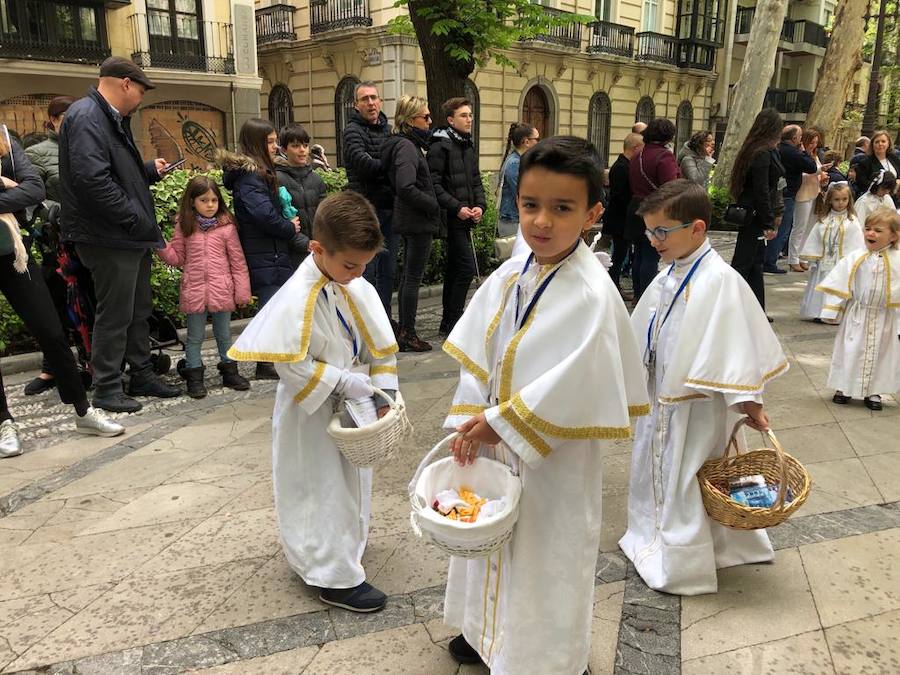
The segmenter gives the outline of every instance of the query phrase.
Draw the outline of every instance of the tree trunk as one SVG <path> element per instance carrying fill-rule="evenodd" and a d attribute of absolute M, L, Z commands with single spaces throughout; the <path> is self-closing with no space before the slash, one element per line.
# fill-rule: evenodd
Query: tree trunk
<path fill-rule="evenodd" d="M 432 22 L 420 16 L 419 10 L 432 4 L 429 0 L 411 0 L 408 4 L 408 12 L 415 31 L 424 66 L 426 76 L 427 96 L 435 127 L 446 126 L 446 122 L 440 113 L 442 104 L 450 98 L 465 96 L 465 88 L 468 77 L 473 72 L 475 64 L 471 58 L 466 61 L 453 58 L 447 53 L 446 46 L 451 43 L 459 44 L 463 41 L 457 36 L 433 35 L 432 30 Z M 474 49 L 474 44 L 464 45 L 470 55 Z"/>
<path fill-rule="evenodd" d="M 865 31 L 865 16 L 869 0 L 841 0 L 837 7 L 833 23 L 833 29 L 825 56 L 819 68 L 815 94 L 807 116 L 807 125 L 819 127 L 827 133 L 831 133 L 838 129 L 855 74 L 862 68 L 861 53 Z"/>
<path fill-rule="evenodd" d="M 727 128 L 714 175 L 714 186 L 728 189 L 733 162 L 758 112 L 762 109 L 766 92 L 774 71 L 777 49 L 788 4 L 787 0 L 758 0 L 741 71 L 735 90 L 734 102 L 730 109 Z"/>

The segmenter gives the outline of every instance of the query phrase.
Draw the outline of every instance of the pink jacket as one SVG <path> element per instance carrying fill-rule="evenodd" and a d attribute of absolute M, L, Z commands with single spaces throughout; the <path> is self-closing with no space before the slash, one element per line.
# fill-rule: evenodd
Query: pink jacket
<path fill-rule="evenodd" d="M 224 217 L 211 229 L 204 231 L 198 227 L 190 237 L 184 237 L 177 221 L 171 242 L 163 250 L 156 250 L 161 259 L 170 265 L 183 268 L 180 298 L 180 309 L 186 313 L 233 311 L 237 305 L 247 304 L 251 298 L 251 294 L 248 270 L 235 225 L 230 218 Z"/>

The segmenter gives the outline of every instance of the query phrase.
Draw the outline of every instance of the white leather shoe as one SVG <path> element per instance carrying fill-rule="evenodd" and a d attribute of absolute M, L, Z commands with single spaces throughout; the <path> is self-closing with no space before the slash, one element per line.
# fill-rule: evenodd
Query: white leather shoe
<path fill-rule="evenodd" d="M 87 413 L 82 417 L 76 415 L 76 431 L 79 433 L 107 437 L 114 437 L 120 435 L 125 432 L 125 427 L 109 419 L 104 411 L 93 407 L 89 407 Z"/>
<path fill-rule="evenodd" d="M 23 450 L 18 433 L 18 428 L 15 422 L 11 420 L 4 420 L 0 426 L 0 458 L 5 458 L 17 456 L 22 454 Z"/>

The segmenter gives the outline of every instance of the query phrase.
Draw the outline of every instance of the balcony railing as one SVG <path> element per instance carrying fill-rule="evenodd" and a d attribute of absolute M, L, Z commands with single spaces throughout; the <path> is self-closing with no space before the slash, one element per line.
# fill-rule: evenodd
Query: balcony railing
<path fill-rule="evenodd" d="M 335 30 L 357 27 L 367 27 L 372 25 L 372 19 L 369 12 L 368 0 L 310 0 L 311 22 L 311 34 L 317 34 Z"/>
<path fill-rule="evenodd" d="M 632 58 L 634 51 L 634 29 L 635 28 L 605 21 L 598 21 L 589 25 L 591 29 L 590 41 L 587 49 L 589 53 L 600 53 Z"/>
<path fill-rule="evenodd" d="M 785 19 L 782 28 L 780 41 L 792 44 L 807 44 L 822 48 L 827 47 L 828 37 L 823 26 L 807 20 L 801 19 L 796 20 Z M 755 14 L 755 7 L 738 7 L 737 12 L 735 30 L 736 34 L 749 34 Z"/>
<path fill-rule="evenodd" d="M 202 21 L 194 17 L 177 15 L 174 25 L 166 21 L 155 21 L 148 25 L 147 14 L 137 13 L 129 17 L 136 51 L 132 55 L 132 60 L 143 68 L 159 68 L 225 74 L 234 74 L 235 70 L 231 24 L 222 22 Z"/>
<path fill-rule="evenodd" d="M 540 42 L 557 45 L 570 48 L 580 49 L 582 25 L 581 23 L 572 22 L 564 25 L 560 25 L 548 26 L 547 31 L 539 34 L 535 36 L 534 40 Z M 574 15 L 570 12 L 548 7 L 544 9 L 544 13 L 552 17 L 560 17 L 566 15 Z"/>
<path fill-rule="evenodd" d="M 677 65 L 682 68 L 690 68 L 710 71 L 714 70 L 716 47 L 705 44 L 699 44 L 690 40 L 682 40 L 678 47 L 678 61 Z"/>
<path fill-rule="evenodd" d="M 637 42 L 637 49 L 635 57 L 636 61 L 647 61 L 671 65 L 677 65 L 678 45 L 677 40 L 674 36 L 653 32 L 640 32 L 635 35 Z"/>
<path fill-rule="evenodd" d="M 256 30 L 257 42 L 258 46 L 283 41 L 292 41 L 297 39 L 293 23 L 295 7 L 284 4 L 277 4 L 265 8 L 257 9 L 255 13 L 256 19 Z"/>
<path fill-rule="evenodd" d="M 99 44 L 93 43 L 64 40 L 49 41 L 38 39 L 23 38 L 18 35 L 0 32 L 0 58 L 91 64 L 99 64 L 112 54 L 110 49 Z"/>
<path fill-rule="evenodd" d="M 772 107 L 782 113 L 792 114 L 808 112 L 815 92 L 806 90 L 769 88 L 766 93 L 764 101 L 764 107 Z"/>

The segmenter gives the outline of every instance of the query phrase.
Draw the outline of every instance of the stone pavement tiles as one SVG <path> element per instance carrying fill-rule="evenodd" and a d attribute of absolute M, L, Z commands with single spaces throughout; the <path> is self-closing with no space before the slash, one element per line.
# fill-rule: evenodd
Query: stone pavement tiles
<path fill-rule="evenodd" d="M 486 668 L 457 667 L 445 649 L 454 632 L 440 620 L 447 559 L 409 533 L 406 485 L 419 459 L 444 433 L 439 429 L 455 386 L 456 367 L 438 351 L 400 357 L 402 387 L 417 431 L 394 465 L 376 470 L 371 537 L 364 561 L 371 580 L 392 596 L 386 611 L 366 618 L 324 607 L 285 564 L 277 537 L 271 496 L 270 429 L 273 384 L 255 382 L 251 392 L 212 391 L 209 399 L 151 403 L 142 413 L 126 418 L 130 433 L 119 439 L 73 438 L 60 417 L 49 424 L 41 415 L 67 414 L 50 393 L 31 401 L 14 398 L 13 409 L 28 425 L 27 454 L 0 463 L 0 672 L 125 674 L 150 673 L 486 673 Z M 770 532 L 777 550 L 775 563 L 722 570 L 718 594 L 683 599 L 649 591 L 616 549 L 624 528 L 630 444 L 612 442 L 605 450 L 604 521 L 595 597 L 591 668 L 593 673 L 900 673 L 900 596 L 895 561 L 900 555 L 900 447 L 896 444 L 900 407 L 893 398 L 879 415 L 860 406 L 834 406 L 824 384 L 835 329 L 794 319 L 806 275 L 767 277 L 770 311 L 791 361 L 791 370 L 772 384 L 767 402 L 778 438 L 809 467 L 814 492 L 797 517 Z M 440 307 L 424 302 L 420 332 L 434 339 Z M 729 238 L 720 236 L 715 243 L 727 255 Z"/>

